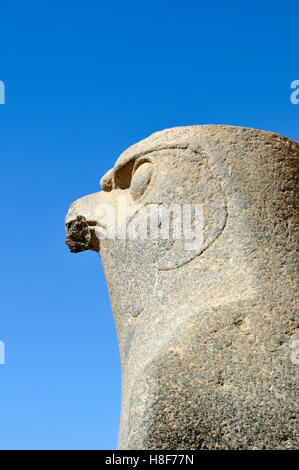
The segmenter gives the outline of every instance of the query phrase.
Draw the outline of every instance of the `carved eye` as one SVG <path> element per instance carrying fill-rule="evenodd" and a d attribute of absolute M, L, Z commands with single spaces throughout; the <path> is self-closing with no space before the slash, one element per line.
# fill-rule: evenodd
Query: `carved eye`
<path fill-rule="evenodd" d="M 153 171 L 153 166 L 151 162 L 145 161 L 138 166 L 133 175 L 131 183 L 130 188 L 131 195 L 134 200 L 142 196 L 149 184 L 151 180 Z"/>

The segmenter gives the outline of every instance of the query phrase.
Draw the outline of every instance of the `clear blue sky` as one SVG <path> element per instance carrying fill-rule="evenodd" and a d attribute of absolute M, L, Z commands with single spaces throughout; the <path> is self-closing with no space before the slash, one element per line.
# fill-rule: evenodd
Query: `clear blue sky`
<path fill-rule="evenodd" d="M 52 0 L 26 1 L 0 0 L 0 79 L 6 84 L 6 104 L 0 106 L 1 207 L 1 257 L 0 338 L 6 345 L 6 364 L 0 366 L 0 449 L 112 449 L 116 447 L 120 407 L 120 369 L 117 340 L 103 273 L 98 255 L 90 252 L 72 255 L 64 244 L 64 218 L 70 202 L 97 189 L 99 180 L 125 148 L 155 131 L 174 126 L 211 123 L 246 126 L 274 131 L 299 140 L 299 106 L 290 102 L 290 83 L 299 78 L 299 49 L 298 2 L 251 1 L 247 2 L 155 1 L 80 1 Z"/>

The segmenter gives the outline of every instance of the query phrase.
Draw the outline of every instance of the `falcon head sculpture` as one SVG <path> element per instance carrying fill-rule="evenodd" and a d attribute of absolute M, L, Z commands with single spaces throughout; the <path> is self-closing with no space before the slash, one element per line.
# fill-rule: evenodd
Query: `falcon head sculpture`
<path fill-rule="evenodd" d="M 72 252 L 94 250 L 100 254 L 107 282 L 118 337 L 122 367 L 122 408 L 118 448 L 170 449 L 199 448 L 203 445 L 209 448 L 261 448 L 261 437 L 256 430 L 246 426 L 253 408 L 245 388 L 254 382 L 252 393 L 279 413 L 279 400 L 263 391 L 264 374 L 270 374 L 270 361 L 264 360 L 262 369 L 251 367 L 250 357 L 260 358 L 264 347 L 274 351 L 281 323 L 288 322 L 288 339 L 293 336 L 292 303 L 287 286 L 293 283 L 295 236 L 291 228 L 299 218 L 293 206 L 298 164 L 299 144 L 274 133 L 239 127 L 206 125 L 175 128 L 156 133 L 127 149 L 116 161 L 115 165 L 101 179 L 102 191 L 80 198 L 71 205 L 65 220 L 66 242 Z M 247 430 L 242 438 L 232 426 L 229 431 L 225 423 L 233 421 L 227 407 L 230 403 L 243 415 L 240 419 Z M 259 410 L 258 415 L 265 437 L 274 446 L 266 410 Z M 282 384 L 286 381 L 286 370 L 278 365 L 276 372 Z M 288 260 L 288 269 L 284 267 L 283 258 Z M 291 412 L 285 404 L 286 415 Z M 271 322 L 271 311 L 276 320 Z M 288 421 L 282 417 L 284 427 Z M 239 366 L 231 367 L 237 361 Z"/>

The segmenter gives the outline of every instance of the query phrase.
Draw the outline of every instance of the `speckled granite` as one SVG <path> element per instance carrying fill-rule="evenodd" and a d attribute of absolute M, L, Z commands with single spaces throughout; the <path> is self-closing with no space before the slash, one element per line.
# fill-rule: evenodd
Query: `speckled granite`
<path fill-rule="evenodd" d="M 296 306 L 298 215 L 296 207 L 299 144 L 283 136 L 263 131 L 239 127 L 207 125 L 175 128 L 156 133 L 126 150 L 101 181 L 103 191 L 82 198 L 72 204 L 66 219 L 67 242 L 72 252 L 90 249 L 100 253 L 106 276 L 118 337 L 122 368 L 122 405 L 118 449 L 296 449 L 295 421 L 296 375 L 298 366 L 290 359 L 298 325 Z M 101 223 L 98 207 L 103 203 L 115 206 L 115 213 L 120 219 L 122 210 L 118 205 L 120 195 L 128 206 L 137 202 L 145 206 L 178 203 L 202 204 L 204 208 L 203 244 L 200 248 L 185 250 L 182 240 L 166 239 L 129 240 L 100 238 L 96 229 Z M 121 222 L 129 226 L 135 215 Z"/>

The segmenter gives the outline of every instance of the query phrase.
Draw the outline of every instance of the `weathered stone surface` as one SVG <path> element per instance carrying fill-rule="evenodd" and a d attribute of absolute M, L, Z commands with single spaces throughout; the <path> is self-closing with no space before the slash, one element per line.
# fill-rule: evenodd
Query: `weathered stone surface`
<path fill-rule="evenodd" d="M 90 248 L 100 253 L 106 276 L 118 337 L 122 368 L 122 407 L 118 448 L 124 449 L 291 449 L 296 447 L 295 421 L 296 362 L 291 357 L 297 327 L 296 302 L 298 216 L 297 207 L 299 144 L 280 135 L 246 128 L 207 125 L 175 128 L 156 133 L 126 150 L 101 181 L 103 191 L 82 198 L 72 204 L 66 219 L 67 242 L 72 252 Z M 201 204 L 203 208 L 203 244 L 187 249 L 184 240 L 171 239 L 108 239 L 103 235 L 115 216 L 121 219 L 125 205 L 119 205 L 120 196 L 123 204 L 140 203 L 142 208 L 173 204 Z M 133 226 L 138 212 L 119 222 L 119 226 Z M 105 216 L 98 208 L 107 203 Z"/>

